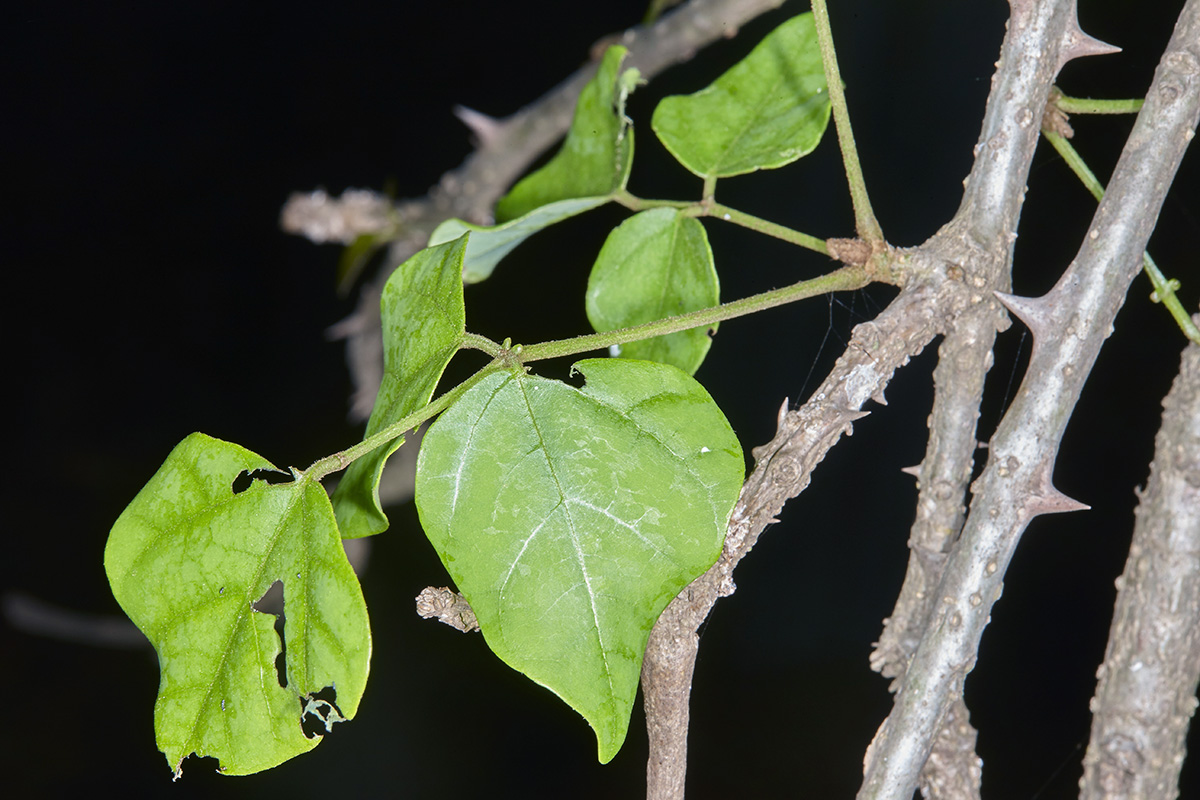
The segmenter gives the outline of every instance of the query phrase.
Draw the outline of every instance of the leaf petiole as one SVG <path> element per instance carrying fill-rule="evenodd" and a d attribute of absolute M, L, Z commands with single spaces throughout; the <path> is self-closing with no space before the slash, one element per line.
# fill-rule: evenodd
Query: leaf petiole
<path fill-rule="evenodd" d="M 817 252 L 825 255 L 829 254 L 824 240 L 795 230 L 779 224 L 765 220 L 718 203 L 713 202 L 708 204 L 705 216 L 715 217 Z"/>
<path fill-rule="evenodd" d="M 347 467 L 356 460 L 415 428 L 443 411 L 477 383 L 492 373 L 509 367 L 501 357 L 497 357 L 463 382 L 426 405 L 348 448 L 314 462 L 305 472 L 317 480 Z"/>
<path fill-rule="evenodd" d="M 459 349 L 472 349 L 479 350 L 489 355 L 495 359 L 501 358 L 505 351 L 505 347 L 483 336 L 468 332 L 464 334 L 462 343 Z"/>
<path fill-rule="evenodd" d="M 825 0 L 812 0 L 812 11 L 826 75 L 826 80 L 834 118 L 855 214 L 857 232 L 861 238 L 870 244 L 881 243 L 885 240 L 877 219 L 872 210 L 856 148 L 833 41 L 828 12 Z"/>
<path fill-rule="evenodd" d="M 613 201 L 633 211 L 643 211 L 648 209 L 665 207 L 678 209 L 689 216 L 717 218 L 814 251 L 828 256 L 828 251 L 824 240 L 732 208 L 716 202 L 711 199 L 697 202 L 647 199 L 638 197 L 623 189 L 613 194 Z"/>
<path fill-rule="evenodd" d="M 524 346 L 519 355 L 521 363 L 580 354 L 716 323 L 822 294 L 861 288 L 878 279 L 877 274 L 861 266 L 846 266 L 825 275 L 716 306 L 627 328 Z"/>
<path fill-rule="evenodd" d="M 1120 114 L 1137 113 L 1142 107 L 1144 100 L 1139 98 L 1110 100 L 1072 97 L 1059 93 L 1053 100 L 1054 104 L 1062 111 L 1069 114 Z"/>

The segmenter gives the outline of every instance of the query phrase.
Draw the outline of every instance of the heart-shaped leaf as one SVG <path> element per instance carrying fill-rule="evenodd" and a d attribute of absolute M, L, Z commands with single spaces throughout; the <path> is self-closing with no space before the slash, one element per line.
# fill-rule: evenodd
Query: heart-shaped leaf
<path fill-rule="evenodd" d="M 244 491 L 235 492 L 234 483 L 242 473 L 276 469 L 262 457 L 232 444 L 195 433 L 182 441 L 115 523 L 105 549 L 105 568 L 116 600 L 156 647 L 162 676 L 154 714 L 157 740 L 177 778 L 188 754 L 218 757 L 226 774 L 247 774 L 270 768 L 318 745 L 320 737 L 308 738 L 300 728 L 303 713 L 325 709 L 325 723 L 354 717 L 367 679 L 371 647 L 367 611 L 356 576 L 347 561 L 327 495 L 319 482 L 293 470 L 293 481 L 273 486 L 254 479 Z M 280 686 L 276 660 L 281 651 L 275 616 L 257 611 L 255 604 L 277 580 L 283 584 L 286 652 L 286 686 Z M 329 686 L 336 690 L 336 709 L 312 697 Z"/>
<path fill-rule="evenodd" d="M 488 645 L 503 661 L 553 691 L 585 717 L 597 735 L 600 761 L 610 761 L 625 739 L 648 633 L 668 601 L 713 563 L 720 552 L 729 515 L 738 496 L 744 468 L 741 449 L 726 419 L 704 389 L 687 374 L 667 364 L 619 359 L 591 359 L 575 365 L 588 379 L 583 389 L 517 371 L 491 374 L 461 397 L 427 431 L 418 459 L 416 501 L 424 530 L 475 613 Z"/>
<path fill-rule="evenodd" d="M 462 281 L 462 265 L 469 238 L 465 237 L 419 251 L 394 271 L 384 287 L 381 299 L 385 370 L 365 434 L 368 438 L 427 404 L 448 362 L 458 350 L 466 331 Z M 378 491 L 382 471 L 389 456 L 404 443 L 401 436 L 352 463 L 341 478 L 333 496 L 333 504 L 343 538 L 355 538 L 381 533 L 389 525 L 380 503 Z"/>
<path fill-rule="evenodd" d="M 601 332 L 618 329 L 719 305 L 719 285 L 710 248 L 702 223 L 671 208 L 659 208 L 638 213 L 624 222 L 610 233 L 591 272 L 586 293 L 586 313 L 596 331 Z M 712 325 L 620 345 L 619 356 L 626 358 L 656 361 L 671 364 L 692 375 L 698 369 L 711 345 L 710 331 L 715 332 L 717 325 Z"/>
<path fill-rule="evenodd" d="M 783 23 L 757 45 L 751 53 L 710 85 L 692 95 L 664 97 L 653 114 L 651 126 L 666 148 L 688 169 L 700 177 L 719 178 L 784 166 L 811 152 L 819 142 L 828 122 L 831 108 L 812 15 L 808 12 Z"/>

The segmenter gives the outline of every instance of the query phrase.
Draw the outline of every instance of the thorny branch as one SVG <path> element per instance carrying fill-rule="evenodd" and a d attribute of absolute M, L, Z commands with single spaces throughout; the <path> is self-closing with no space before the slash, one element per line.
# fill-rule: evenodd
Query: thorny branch
<path fill-rule="evenodd" d="M 1105 48 L 1079 31 L 1073 3 L 1042 4 L 1037 18 L 1030 7 L 1013 16 L 993 81 L 975 159 L 960 208 L 952 223 L 925 245 L 932 251 L 947 251 L 946 258 L 985 299 L 993 291 L 1009 291 L 1013 248 L 1028 170 L 1039 138 L 1040 115 L 1058 70 L 1069 58 L 1104 52 Z M 965 499 L 977 449 L 976 422 L 996 334 L 1008 326 L 1007 317 L 995 302 L 981 302 L 949 321 L 939 352 L 926 455 L 915 471 L 920 493 L 909 541 L 911 555 L 902 589 L 871 658 L 871 667 L 893 681 L 895 691 L 941 597 L 937 590 L 949 552 L 959 535 L 966 517 Z M 926 797 L 978 797 L 982 769 L 974 748 L 976 735 L 961 697 L 955 698 L 928 758 L 919 783 Z"/>
<path fill-rule="evenodd" d="M 872 665 L 897 679 L 897 706 L 868 751 L 862 797 L 910 798 L 918 784 L 931 797 L 977 797 L 980 767 L 960 691 L 1016 541 L 1032 515 L 1082 508 L 1050 486 L 1051 465 L 1062 429 L 1108 328 L 1080 321 L 1113 318 L 1129 281 L 1089 274 L 1090 292 L 1080 292 L 1078 273 L 1104 263 L 1126 266 L 1119 258 L 1130 246 L 1143 246 L 1195 120 L 1179 113 L 1183 100 L 1175 102 L 1176 126 L 1159 126 L 1147 140 L 1126 148 L 1141 154 L 1140 168 L 1159 167 L 1155 180 L 1128 177 L 1135 168 L 1123 161 L 1113 182 L 1124 174 L 1121 199 L 1111 199 L 1096 217 L 1105 222 L 1088 241 L 1050 307 L 1065 309 L 1069 294 L 1090 303 L 1058 321 L 1072 347 L 1053 354 L 1047 343 L 1036 345 L 1026 398 L 1034 396 L 1034 383 L 1050 384 L 1056 412 L 1002 428 L 993 444 L 993 460 L 977 488 L 976 513 L 958 547 L 953 546 L 965 516 L 962 506 L 976 449 L 975 417 L 996 331 L 1007 324 L 990 295 L 1009 286 L 1012 248 L 1028 169 L 1037 140 L 1042 110 L 1056 74 L 1071 58 L 1113 51 L 1080 31 L 1073 0 L 1042 3 L 1016 0 L 963 203 L 953 221 L 923 246 L 900 256 L 913 279 L 881 317 L 861 326 L 825 383 L 800 410 L 781 414 L 779 431 L 771 443 L 753 451 L 758 463 L 735 510 L 722 559 L 670 605 L 652 632 L 642 672 L 651 745 L 648 798 L 682 798 L 686 765 L 687 702 L 696 652 L 696 630 L 717 598 L 733 592 L 732 569 L 787 500 L 806 487 L 812 469 L 858 415 L 868 396 L 879 400 L 892 372 L 939 334 L 945 333 L 936 380 L 938 391 L 928 451 L 918 473 L 922 487 L 908 580 Z M 1036 340 L 1052 341 L 1050 312 Z M 1154 156 L 1157 145 L 1175 144 L 1171 155 Z M 1169 52 L 1163 63 L 1196 63 Z M 1009 420 L 1019 420 L 1026 404 L 1015 404 Z M 1172 47 L 1200 40 L 1177 34 Z M 1188 83 L 1176 76 L 1176 98 Z"/>
<path fill-rule="evenodd" d="M 853 341 L 824 384 L 800 410 L 784 416 L 774 441 L 754 451 L 757 462 L 734 516 L 723 557 L 713 569 L 721 571 L 726 595 L 733 590 L 728 574 L 787 499 L 806 487 L 812 469 L 871 395 L 881 400 L 892 372 L 939 334 L 945 334 L 936 375 L 937 393 L 929 449 L 919 474 L 923 489 L 913 532 L 914 556 L 898 607 L 914 606 L 910 612 L 895 614 L 872 664 L 890 677 L 899 676 L 921 633 L 946 550 L 963 519 L 962 503 L 976 448 L 975 421 L 995 334 L 1007 322 L 991 291 L 1008 288 L 1012 249 L 1027 171 L 1037 142 L 1040 115 L 1054 77 L 1072 46 L 1077 56 L 1097 51 L 1097 44 L 1078 33 L 1073 2 L 1044 7 L 1044 18 L 1011 25 L 993 84 L 976 158 L 960 210 L 952 222 L 924 246 L 901 258 L 913 281 L 881 316 L 855 330 L 877 340 L 861 350 Z M 686 758 L 687 702 L 696 629 L 712 603 L 676 620 L 672 603 L 652 633 L 642 672 L 652 745 L 650 798 L 682 798 Z M 939 759 L 957 779 L 931 781 L 964 788 L 964 797 L 979 780 L 972 733 L 963 706 L 955 709 L 957 737 L 939 741 Z M 676 681 L 666 691 L 674 713 L 655 723 L 655 681 Z M 888 358 L 879 344 L 900 345 L 901 358 Z M 743 521 L 743 507 L 761 507 L 765 513 Z M 880 323 L 890 323 L 885 338 L 871 335 Z M 675 769 L 671 779 L 656 778 L 655 770 Z M 672 740 L 655 747 L 655 733 Z M 849 360 L 863 360 L 855 369 L 842 366 Z M 802 425 L 785 428 L 790 416 Z"/>
<path fill-rule="evenodd" d="M 1003 576 L 1022 533 L 1034 516 L 1084 507 L 1053 488 L 1052 473 L 1059 443 L 1080 392 L 1141 262 L 1140 258 L 1200 113 L 1200 0 L 1188 0 L 1105 196 L 1074 261 L 1048 295 L 1036 299 L 1002 296 L 1007 306 L 1029 326 L 1035 342 L 1024 382 L 989 446 L 989 465 L 972 488 L 974 497 L 962 534 L 949 553 L 936 593 L 935 609 L 897 687 L 896 705 L 869 749 L 861 798 L 910 798 L 931 749 L 933 739 L 974 664 L 982 632 L 1001 590 Z M 1022 55 L 1008 46 L 1026 30 L 1037 31 L 1065 7 L 1074 23 L 1074 2 L 1039 5 L 1015 2 L 1002 62 Z M 1068 40 L 1081 41 L 1077 27 L 1066 29 Z"/>
<path fill-rule="evenodd" d="M 1032 516 L 1082 507 L 1054 490 L 1049 480 L 1060 434 L 1133 274 L 1196 117 L 1200 92 L 1200 0 L 1189 0 L 1149 98 L 1082 250 L 1054 291 L 1040 299 L 1003 298 L 1034 332 L 1035 350 L 1024 387 L 991 444 L 991 462 L 976 485 L 970 518 L 963 507 L 976 449 L 975 418 L 996 332 L 1008 324 L 992 293 L 1009 290 L 1012 250 L 1025 184 L 1048 93 L 1058 70 L 1070 59 L 1114 50 L 1079 31 L 1074 0 L 1010 0 L 1012 14 L 962 205 L 952 221 L 922 247 L 890 254 L 907 279 L 900 294 L 878 318 L 857 327 L 845 352 L 810 400 L 797 410 L 781 409 L 777 435 L 753 452 L 757 462 L 732 516 L 724 550 L 718 562 L 670 604 L 651 633 L 642 675 L 651 748 L 647 797 L 682 798 L 686 771 L 688 701 L 697 648 L 696 632 L 719 597 L 733 593 L 732 571 L 784 504 L 807 486 L 813 468 L 860 416 L 868 398 L 879 402 L 894 371 L 942 334 L 929 445 L 919 468 L 920 496 L 910 542 L 912 554 L 904 588 L 872 658 L 872 666 L 896 681 L 897 705 L 868 750 L 862 796 L 910 798 L 917 785 L 930 797 L 978 797 L 979 765 L 960 692 L 1013 549 Z M 533 106 L 501 122 L 463 112 L 480 139 L 480 149 L 424 199 L 398 207 L 409 232 L 397 243 L 393 264 L 420 247 L 435 224 L 452 215 L 483 222 L 497 196 L 568 124 L 573 97 L 591 73 L 581 72 Z M 744 20 L 776 4 L 692 1 L 650 30 L 685 14 L 745 13 Z M 362 312 L 343 326 L 364 341 L 377 329 L 377 298 L 366 292 Z M 1110 736 L 1102 741 L 1110 759 L 1125 753 Z M 636 33 L 621 39 L 639 56 Z M 370 402 L 376 392 L 369 381 L 360 386 Z M 649 62 L 634 62 L 647 76 L 655 70 Z"/>

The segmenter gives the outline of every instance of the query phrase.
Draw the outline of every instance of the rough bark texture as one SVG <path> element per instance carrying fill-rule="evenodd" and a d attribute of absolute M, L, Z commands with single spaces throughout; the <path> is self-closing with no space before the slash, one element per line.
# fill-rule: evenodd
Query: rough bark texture
<path fill-rule="evenodd" d="M 718 596 L 733 593 L 732 569 L 787 500 L 806 488 L 813 468 L 858 415 L 867 398 L 881 399 L 893 372 L 940 334 L 946 334 L 937 375 L 938 394 L 931 423 L 931 444 L 919 473 L 922 486 L 910 579 L 873 663 L 887 675 L 900 676 L 941 596 L 935 590 L 949 548 L 962 525 L 964 497 L 975 450 L 975 421 L 995 334 L 1008 323 L 992 292 L 1008 288 L 1012 250 L 1027 171 L 1038 140 L 1041 113 L 1058 67 L 1071 57 L 1107 51 L 1078 31 L 1073 1 L 1024 9 L 1009 32 L 995 77 L 976 157 L 961 207 L 954 220 L 922 247 L 896 255 L 895 267 L 909 277 L 902 294 L 875 320 L 856 327 L 851 343 L 828 378 L 801 409 L 782 415 L 776 438 L 754 452 L 757 463 L 735 510 L 722 559 L 667 609 L 652 634 L 642 674 L 645 696 L 661 695 L 648 709 L 665 716 L 661 723 L 648 716 L 652 749 L 650 798 L 681 798 L 686 750 L 686 700 L 695 653 L 694 634 Z M 910 796 L 936 739 L 937 753 L 921 785 L 936 796 L 970 797 L 977 794 L 980 769 L 966 710 L 958 701 L 953 722 L 937 737 L 938 724 L 926 733 L 911 779 Z M 665 779 L 666 764 L 675 772 Z"/>
<path fill-rule="evenodd" d="M 1180 371 L 1166 399 L 1149 482 L 1140 499 L 1130 554 L 1123 574 L 1118 580 L 1118 596 L 1105 660 L 1098 673 L 1099 683 L 1093 703 L 1095 714 L 1081 782 L 1082 799 L 1176 798 L 1188 727 L 1197 707 L 1196 689 L 1200 678 L 1200 346 L 1192 344 L 1184 351 Z"/>
<path fill-rule="evenodd" d="M 1033 351 L 1024 382 L 991 443 L 988 466 L 973 487 L 974 500 L 961 537 L 952 550 L 936 592 L 937 606 L 900 682 L 895 708 L 873 741 L 859 798 L 910 798 L 938 731 L 975 660 L 979 641 L 1002 585 L 1002 578 L 1022 532 L 1034 516 L 1082 507 L 1053 488 L 1051 480 L 1058 444 L 1081 389 L 1135 274 L 1162 202 L 1200 113 L 1200 0 L 1188 0 L 1151 89 L 1079 253 L 1053 290 L 1040 299 L 1005 297 L 1006 305 L 1028 325 L 1034 337 Z M 1015 2 L 1003 59 L 1022 57 L 1008 48 L 1015 31 L 1040 29 L 1054 20 L 1060 9 Z"/>

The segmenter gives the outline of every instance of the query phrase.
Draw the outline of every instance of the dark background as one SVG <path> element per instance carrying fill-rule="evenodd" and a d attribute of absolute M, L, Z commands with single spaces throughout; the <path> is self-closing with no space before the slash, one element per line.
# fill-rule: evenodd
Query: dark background
<path fill-rule="evenodd" d="M 469 152 L 469 134 L 449 112 L 456 102 L 500 117 L 533 100 L 585 61 L 590 44 L 641 19 L 642 1 L 602 3 L 41 3 L 7 13 L 0 25 L 8 387 L 18 404 L 6 430 L 4 589 L 75 611 L 117 618 L 101 563 L 109 526 L 178 441 L 195 429 L 242 444 L 278 464 L 303 466 L 354 441 L 361 431 L 346 420 L 350 387 L 340 348 L 325 331 L 354 308 L 333 290 L 338 250 L 281 234 L 277 214 L 290 191 L 392 185 L 399 196 L 418 196 Z M 479 639 L 415 617 L 412 597 L 447 580 L 409 505 L 396 510 L 363 578 L 376 643 L 371 678 L 359 715 L 311 753 L 257 777 L 219 778 L 213 761 L 186 761 L 184 779 L 174 785 L 151 731 L 158 670 L 150 648 L 97 648 L 0 627 L 0 679 L 7 701 L 0 751 L 10 796 L 74 796 L 97 787 L 138 796 L 247 796 L 576 797 L 636 797 L 644 791 L 645 734 L 639 705 L 624 749 L 608 767 L 596 764 L 592 732 L 570 709 L 493 658 Z M 833 453 L 737 572 L 738 593 L 719 604 L 704 631 L 693 700 L 689 797 L 849 796 L 859 786 L 862 752 L 890 706 L 885 681 L 867 669 L 867 656 L 902 581 L 914 498 L 912 479 L 898 471 L 922 458 L 934 349 L 896 376 L 887 398 Z M 1133 488 L 1145 482 L 1160 410 L 1184 341 L 1139 277 L 1067 432 L 1055 476 L 1059 486 L 1094 510 L 1034 520 L 1018 550 L 967 688 L 990 798 L 1073 798 L 1090 719 L 1087 708 L 1132 525 Z M 838 1 L 832 19 L 872 200 L 890 242 L 916 246 L 950 218 L 959 201 L 1008 10 L 1005 2 Z M 770 439 L 779 403 L 804 397 L 827 371 L 855 323 L 878 312 L 892 291 L 873 287 L 724 324 L 699 378 L 723 407 L 747 450 Z M 467 289 L 469 330 L 528 343 L 587 331 L 581 300 L 588 266 L 621 210 L 606 208 L 528 241 L 484 284 Z M 1083 28 L 1127 52 L 1068 64 L 1059 83 L 1070 95 L 1119 97 L 1143 95 L 1181 2 L 1083 2 Z M 816 153 L 787 169 L 721 181 L 722 202 L 820 236 L 850 236 L 853 221 L 831 129 Z M 1035 159 L 1016 252 L 1016 291 L 1043 293 L 1072 258 L 1095 204 L 1045 145 Z M 631 189 L 645 196 L 695 198 L 701 184 L 666 157 L 647 124 L 657 98 L 704 87 L 779 22 L 807 7 L 793 2 L 640 89 L 629 105 L 639 136 Z M 828 270 L 825 258 L 706 221 L 728 300 Z M 1184 163 L 1150 248 L 1195 311 L 1200 283 L 1193 243 L 1200 234 L 1199 163 L 1193 153 Z M 986 439 L 1018 383 L 1030 345 L 1019 323 L 1002 336 L 980 426 Z M 1076 119 L 1077 146 L 1103 179 L 1112 168 L 1131 119 Z M 1183 797 L 1200 797 L 1200 770 L 1189 764 Z"/>

